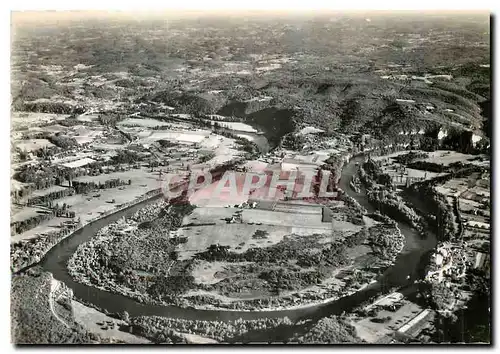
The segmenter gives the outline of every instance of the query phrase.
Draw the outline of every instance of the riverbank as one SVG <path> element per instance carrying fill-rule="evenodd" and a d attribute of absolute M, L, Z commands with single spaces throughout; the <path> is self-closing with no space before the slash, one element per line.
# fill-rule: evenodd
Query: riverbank
<path fill-rule="evenodd" d="M 133 333 L 148 338 L 156 343 L 188 343 L 193 340 L 197 342 L 211 343 L 240 341 L 247 336 L 256 331 L 274 331 L 281 328 L 291 329 L 295 327 L 293 323 L 288 317 L 271 319 L 265 318 L 254 320 L 244 320 L 240 319 L 226 322 L 220 321 L 187 320 L 173 319 L 157 316 L 141 316 L 131 318 L 130 325 Z"/>
<path fill-rule="evenodd" d="M 208 289 L 201 284 L 182 283 L 187 286 L 185 291 L 174 297 L 168 296 L 157 297 L 152 295 L 150 285 L 161 281 L 166 277 L 168 283 L 178 281 L 178 278 L 187 279 L 192 275 L 188 268 L 191 261 L 162 260 L 165 254 L 173 252 L 174 247 L 169 251 L 163 247 L 163 255 L 154 255 L 155 250 L 150 250 L 151 255 L 159 264 L 147 263 L 154 273 L 135 270 L 143 264 L 139 259 L 130 263 L 130 255 L 127 265 L 121 263 L 119 268 L 114 267 L 122 252 L 117 249 L 115 243 L 135 245 L 137 241 L 139 244 L 131 248 L 137 251 L 141 251 L 150 236 L 142 236 L 142 230 L 137 230 L 138 214 L 145 214 L 140 210 L 130 219 L 122 219 L 99 230 L 94 238 L 88 242 L 79 246 L 68 262 L 69 274 L 80 283 L 114 293 L 118 293 L 145 304 L 165 306 L 172 305 L 206 310 L 243 311 L 273 311 L 302 309 L 328 303 L 353 293 L 367 282 L 373 281 L 381 267 L 386 268 L 390 264 L 375 257 L 371 262 L 371 267 L 378 270 L 373 272 L 366 270 L 356 275 L 357 268 L 366 266 L 366 257 L 371 248 L 364 244 L 368 235 L 376 232 L 366 232 L 362 235 L 355 234 L 345 240 L 351 246 L 344 251 L 348 257 L 345 266 L 334 267 L 321 282 L 295 291 L 280 291 L 280 296 L 252 297 L 225 296 L 215 290 L 218 288 Z M 281 249 L 286 250 L 292 256 L 292 245 L 307 237 L 303 236 L 280 244 Z M 239 263 L 226 262 L 227 267 L 238 266 Z M 107 256 L 109 250 L 114 250 L 112 259 Z M 228 269 L 216 268 L 223 272 L 232 272 Z M 328 251 L 322 243 L 316 244 Z M 310 272 L 311 264 L 304 269 Z M 393 230 L 400 233 L 395 224 Z M 170 274 L 173 267 L 175 271 L 174 276 Z M 287 242 L 295 242 L 288 246 Z M 255 263 L 247 261 L 247 265 Z M 376 229 L 376 225 L 369 226 Z M 204 262 L 206 266 L 211 264 Z M 268 264 L 272 268 L 274 264 Z"/>
<path fill-rule="evenodd" d="M 70 258 L 68 264 L 69 274 L 79 283 L 105 291 L 122 295 L 146 305 L 157 306 L 174 306 L 199 310 L 242 312 L 272 312 L 305 310 L 330 304 L 344 297 L 349 296 L 375 282 L 378 275 L 393 264 L 396 256 L 402 249 L 402 242 L 389 242 L 392 248 L 390 252 L 378 246 L 380 235 L 371 242 L 372 250 L 381 257 L 368 261 L 369 246 L 363 245 L 365 238 L 353 239 L 350 247 L 346 251 L 353 256 L 350 266 L 337 268 L 320 283 L 297 291 L 280 291 L 280 296 L 257 296 L 252 297 L 224 296 L 213 289 L 209 291 L 203 288 L 190 287 L 186 284 L 187 293 L 178 294 L 174 297 L 169 296 L 165 299 L 151 296 L 149 287 L 162 274 L 169 283 L 177 280 L 170 276 L 171 268 L 175 269 L 177 275 L 188 279 L 190 273 L 178 273 L 179 269 L 188 267 L 189 262 L 185 261 L 179 262 L 182 266 L 177 267 L 175 259 L 162 261 L 157 267 L 146 263 L 140 272 L 123 265 L 114 267 L 118 272 L 129 271 L 121 273 L 120 281 L 112 269 L 102 269 L 102 262 L 117 262 L 99 253 L 104 249 L 114 250 L 113 256 L 116 260 L 118 255 L 117 250 L 118 244 L 143 242 L 149 238 L 147 230 L 138 230 L 137 217 L 132 215 L 131 221 L 124 220 L 117 224 L 109 224 L 87 243 L 80 245 L 76 251 Z M 348 205 L 346 217 L 354 213 L 364 225 L 367 211 L 353 198 L 343 192 L 341 199 Z M 397 240 L 405 240 L 396 223 L 390 223 L 383 227 L 374 225 L 372 220 L 369 228 L 374 228 L 371 233 L 373 238 L 379 233 L 389 231 L 398 235 Z M 144 236 L 133 236 L 137 232 L 142 233 L 146 232 Z M 336 277 L 341 271 L 350 274 Z M 149 214 L 143 221 L 155 217 Z M 345 217 L 339 209 L 340 220 Z M 348 157 L 339 159 L 344 164 Z M 305 242 L 306 236 L 296 242 Z M 357 274 L 356 269 L 366 269 Z M 160 254 L 152 258 L 162 259 Z M 154 269 L 154 273 L 148 272 L 148 268 Z M 132 248 L 137 252 L 141 246 Z M 116 243 L 116 247 L 108 248 Z M 361 230 L 361 225 L 355 227 Z M 290 248 L 284 248 L 288 253 Z M 171 293 L 165 290 L 163 294 Z M 123 281 L 128 278 L 132 281 Z"/>
<path fill-rule="evenodd" d="M 109 316 L 95 309 L 85 305 L 72 299 L 71 304 L 74 320 L 77 323 L 84 329 L 89 332 L 99 336 L 101 338 L 109 340 L 112 343 L 143 344 L 152 343 L 146 339 L 127 332 L 124 328 L 128 326 L 126 322 Z"/>
<path fill-rule="evenodd" d="M 356 176 L 366 190 L 366 192 L 369 202 L 374 205 L 383 213 L 388 215 L 394 219 L 404 221 L 420 232 L 424 229 L 423 221 L 412 208 L 405 203 L 403 198 L 398 195 L 389 176 L 383 173 L 374 160 L 370 159 L 359 165 L 359 171 L 353 178 L 353 184 Z"/>
<path fill-rule="evenodd" d="M 145 305 L 122 295 L 101 290 L 74 281 L 66 268 L 66 263 L 79 245 L 94 235 L 97 230 L 112 222 L 127 215 L 131 215 L 141 208 L 141 204 L 129 210 L 114 215 L 109 219 L 104 219 L 86 227 L 84 234 L 81 230 L 75 236 L 64 241 L 53 249 L 42 262 L 45 269 L 52 272 L 57 279 L 62 281 L 74 291 L 75 297 L 87 303 L 95 305 L 110 313 L 119 313 L 126 311 L 132 316 L 143 316 L 154 315 L 177 319 L 195 319 L 209 321 L 233 321 L 240 318 L 247 320 L 262 318 L 282 318 L 287 316 L 293 321 L 306 318 L 319 318 L 332 314 L 339 314 L 370 298 L 380 292 L 391 287 L 408 284 L 407 273 L 413 273 L 413 268 L 418 267 L 418 260 L 423 252 L 426 252 L 427 246 L 415 253 L 413 248 L 404 250 L 393 266 L 388 268 L 375 283 L 360 288 L 350 296 L 345 296 L 321 305 L 311 305 L 287 311 L 232 311 L 202 310 L 191 308 L 182 308 L 174 306 Z M 370 212 L 374 211 L 364 196 L 351 191 L 348 186 L 349 181 L 355 170 L 355 164 L 360 158 L 353 158 L 348 164 L 344 164 L 343 173 L 340 185 L 345 192 L 346 199 L 352 200 L 352 205 L 359 205 Z M 410 245 L 416 244 L 417 236 L 411 229 L 402 227 L 398 224 Z M 385 284 L 382 288 L 381 284 Z"/>
<path fill-rule="evenodd" d="M 124 203 L 117 207 L 102 213 L 94 218 L 85 220 L 75 227 L 55 238 L 46 237 L 42 237 L 32 240 L 26 241 L 21 244 L 25 247 L 18 249 L 11 245 L 11 271 L 16 274 L 24 271 L 38 264 L 42 261 L 46 254 L 50 252 L 55 246 L 64 240 L 71 237 L 85 228 L 94 223 L 110 216 L 128 209 L 135 205 L 153 200 L 161 196 L 163 191 L 160 189 L 153 189 L 132 201 Z M 19 254 L 28 255 L 28 260 L 18 264 L 18 262 L 12 260 L 12 257 L 17 257 Z M 31 249 L 33 249 L 34 255 L 30 256 L 32 254 Z"/>

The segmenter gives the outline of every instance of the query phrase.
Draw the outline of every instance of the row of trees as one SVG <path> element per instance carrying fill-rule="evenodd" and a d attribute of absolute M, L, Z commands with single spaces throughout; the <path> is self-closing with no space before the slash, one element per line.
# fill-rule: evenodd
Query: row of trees
<path fill-rule="evenodd" d="M 70 149 L 74 148 L 78 146 L 78 143 L 74 137 L 70 137 L 66 135 L 64 135 L 60 133 L 56 133 L 56 134 L 50 137 L 49 141 L 58 147 L 62 149 Z"/>
<path fill-rule="evenodd" d="M 37 214 L 27 219 L 22 220 L 13 222 L 10 225 L 12 230 L 17 234 L 22 233 L 36 227 L 46 220 L 49 220 L 55 217 L 75 218 L 75 212 L 69 210 L 66 204 L 59 206 L 59 203 L 54 206 L 50 206 L 50 209 L 42 213 Z"/>
<path fill-rule="evenodd" d="M 189 275 L 173 275 L 175 276 L 161 277 L 163 276 L 156 277 L 154 284 L 147 290 L 148 294 L 153 298 L 159 299 L 160 301 L 165 300 L 169 300 L 190 290 L 195 286 L 194 281 L 194 277 Z"/>
<path fill-rule="evenodd" d="M 27 206 L 38 205 L 38 204 L 45 205 L 50 207 L 51 205 L 50 203 L 55 200 L 63 198 L 67 196 L 71 196 L 75 193 L 74 189 L 70 188 L 65 188 L 63 189 L 51 192 L 47 194 L 40 196 L 35 196 L 28 199 L 26 203 Z"/>
<path fill-rule="evenodd" d="M 48 102 L 44 101 L 30 102 L 24 102 L 20 99 L 13 102 L 13 110 L 18 111 L 40 112 L 43 113 L 68 114 L 81 114 L 85 112 L 85 108 L 81 106 L 75 106 L 68 104 L 60 102 Z"/>
<path fill-rule="evenodd" d="M 134 333 L 163 342 L 170 334 L 169 330 L 174 330 L 181 333 L 197 334 L 206 337 L 215 339 L 221 342 L 232 342 L 247 336 L 252 332 L 271 330 L 278 327 L 283 327 L 294 326 L 288 317 L 280 318 L 265 318 L 253 320 L 245 320 L 241 319 L 230 321 L 189 320 L 170 318 L 155 316 L 142 316 L 140 317 L 132 317 L 131 322 Z"/>
<path fill-rule="evenodd" d="M 259 278 L 265 280 L 272 289 L 278 294 L 282 291 L 291 290 L 297 290 L 309 285 L 321 283 L 321 282 L 327 274 L 321 272 L 322 267 L 318 270 L 305 272 L 299 271 L 291 271 L 283 268 L 279 268 L 262 272 L 259 276 Z"/>
<path fill-rule="evenodd" d="M 128 149 L 121 149 L 117 151 L 117 153 L 111 159 L 112 163 L 117 164 L 133 164 L 138 162 L 142 160 L 141 159 L 138 153 L 134 151 L 132 151 Z"/>
<path fill-rule="evenodd" d="M 49 233 L 36 238 L 30 239 L 26 241 L 22 241 L 11 244 L 10 252 L 11 266 L 11 271 L 16 272 L 23 268 L 40 261 L 40 260 L 52 246 L 60 242 L 60 240 L 72 232 L 81 225 L 79 221 L 74 223 L 62 224 L 58 230 Z"/>
<path fill-rule="evenodd" d="M 92 182 L 87 182 L 73 181 L 72 185 L 74 189 L 77 194 L 82 194 L 98 189 L 105 189 L 114 188 L 125 185 L 130 185 L 132 180 L 125 181 L 118 178 L 113 179 L 107 180 L 103 183 L 99 182 L 98 183 Z"/>
<path fill-rule="evenodd" d="M 337 344 L 346 343 L 351 344 L 362 343 L 363 341 L 357 336 L 355 328 L 345 320 L 337 316 L 327 317 L 321 319 L 310 328 L 305 334 L 293 338 L 300 343 L 307 344 Z"/>
<path fill-rule="evenodd" d="M 400 195 L 396 194 L 393 189 L 392 181 L 391 177 L 383 172 L 378 163 L 372 160 L 369 160 L 360 167 L 359 174 L 361 180 L 367 189 L 367 197 L 370 203 L 377 207 L 382 212 L 397 220 L 402 220 L 409 223 L 418 230 L 422 229 L 421 219 L 414 209 L 407 205 Z M 377 181 L 382 186 L 375 185 Z"/>

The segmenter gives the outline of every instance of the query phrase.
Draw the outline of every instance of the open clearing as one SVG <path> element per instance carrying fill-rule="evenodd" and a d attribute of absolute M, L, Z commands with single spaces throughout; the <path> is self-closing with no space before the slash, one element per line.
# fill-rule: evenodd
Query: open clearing
<path fill-rule="evenodd" d="M 258 132 L 256 129 L 249 125 L 244 123 L 238 122 L 227 122 L 211 121 L 211 122 L 213 126 L 216 122 L 217 123 L 222 127 L 232 130 L 246 132 L 254 133 Z"/>
<path fill-rule="evenodd" d="M 369 343 L 374 343 L 381 339 L 385 336 L 389 336 L 408 322 L 420 312 L 422 311 L 422 308 L 411 301 L 403 300 L 403 306 L 394 312 L 387 310 L 378 310 L 375 317 L 366 317 L 357 322 L 352 323 L 356 329 L 357 335 Z M 381 323 L 373 322 L 372 318 L 386 319 L 386 322 Z M 380 303 L 380 305 L 389 305 L 394 302 L 385 301 L 384 304 Z"/>
<path fill-rule="evenodd" d="M 86 195 L 82 194 L 77 194 L 54 200 L 53 203 L 57 203 L 61 205 L 65 203 L 70 206 L 70 210 L 75 212 L 80 218 L 82 223 L 84 224 L 104 213 L 117 207 L 118 205 L 130 202 L 140 197 L 149 191 L 157 189 L 161 187 L 161 181 L 157 180 L 157 175 L 153 174 L 145 169 L 140 170 L 132 170 L 125 172 L 117 172 L 114 174 L 102 175 L 94 177 L 87 176 L 82 178 L 82 180 L 95 182 L 107 180 L 113 178 L 123 177 L 132 180 L 132 184 L 110 189 L 97 190 Z M 55 218 L 43 222 L 39 225 L 23 233 L 11 237 L 11 242 L 15 242 L 36 237 L 40 234 L 50 232 L 58 229 L 61 223 L 70 219 L 65 218 Z M 114 199 L 114 203 L 110 202 Z"/>
<path fill-rule="evenodd" d="M 66 119 L 70 115 L 66 114 L 38 113 L 37 112 L 13 112 L 11 116 L 11 123 L 13 128 L 18 129 L 27 128 L 36 125 L 40 125 L 44 123 L 48 123 Z"/>
<path fill-rule="evenodd" d="M 119 330 L 119 326 L 125 324 L 124 322 L 108 316 L 90 307 L 84 305 L 77 301 L 74 300 L 71 302 L 75 321 L 84 327 L 88 331 L 96 334 L 103 338 L 106 338 L 123 341 L 132 344 L 146 344 L 151 342 L 144 338 Z M 112 328 L 102 329 L 104 323 L 114 323 L 117 325 Z"/>
<path fill-rule="evenodd" d="M 29 140 L 24 140 L 16 142 L 15 144 L 20 150 L 29 152 L 38 150 L 43 148 L 56 146 L 46 139 L 31 139 Z"/>
<path fill-rule="evenodd" d="M 225 271 L 228 266 L 237 266 L 242 265 L 251 264 L 251 262 L 234 262 L 230 263 L 226 262 L 209 262 L 197 260 L 192 271 L 192 275 L 195 279 L 195 282 L 199 284 L 214 284 L 222 280 L 227 278 L 229 274 Z"/>
<path fill-rule="evenodd" d="M 242 209 L 231 207 L 225 208 L 214 206 L 195 209 L 190 215 L 184 217 L 183 226 L 174 233 L 180 237 L 187 237 L 187 242 L 178 246 L 181 259 L 188 259 L 198 252 L 205 251 L 212 243 L 230 247 L 232 252 L 241 253 L 253 247 L 268 247 L 281 241 L 284 236 L 293 234 L 305 237 L 316 234 L 322 234 L 326 236 L 319 243 L 331 242 L 335 239 L 343 238 L 361 230 L 362 226 L 356 225 L 346 221 L 336 220 L 329 222 L 321 222 L 321 208 L 313 208 L 309 214 L 253 209 Z M 266 238 L 261 239 L 253 239 L 252 237 L 258 230 L 267 232 Z M 241 214 L 243 223 L 237 222 L 229 223 L 225 220 L 237 220 L 238 210 Z M 290 208 L 297 207 L 292 202 Z M 282 203 L 285 207 L 286 203 Z"/>
<path fill-rule="evenodd" d="M 191 204 L 201 207 L 221 207 L 238 205 L 248 200 L 248 195 L 242 192 L 245 175 L 241 173 L 228 173 L 227 176 L 229 181 L 226 181 L 226 185 L 221 184 L 226 180 L 222 179 L 194 192 L 189 198 Z"/>
<path fill-rule="evenodd" d="M 128 118 L 124 120 L 119 122 L 118 125 L 129 126 L 133 126 L 152 127 L 169 125 L 169 123 L 162 121 L 154 119 L 148 118 L 141 119 L 139 118 Z"/>
<path fill-rule="evenodd" d="M 191 257 L 196 253 L 204 251 L 212 244 L 217 244 L 230 247 L 231 252 L 242 253 L 253 247 L 268 247 L 281 241 L 284 236 L 294 234 L 304 236 L 316 234 L 326 234 L 325 237 L 330 239 L 331 231 L 327 229 L 313 229 L 305 227 L 278 226 L 268 225 L 253 225 L 235 223 L 231 224 L 223 224 L 193 227 L 184 227 L 176 231 L 178 236 L 187 237 L 187 242 L 178 246 L 179 255 L 179 259 L 187 259 Z M 257 230 L 268 232 L 265 239 L 251 239 Z"/>
<path fill-rule="evenodd" d="M 456 162 L 464 162 L 478 157 L 474 155 L 463 154 L 458 152 L 445 150 L 437 150 L 429 153 L 429 157 L 421 161 L 424 161 L 432 163 L 439 164 L 446 166 Z"/>
<path fill-rule="evenodd" d="M 18 242 L 18 241 L 31 239 L 39 237 L 40 234 L 48 233 L 59 230 L 61 223 L 70 220 L 66 218 L 62 218 L 56 217 L 49 220 L 43 222 L 37 226 L 33 228 L 22 233 L 11 236 L 10 241 L 12 243 Z"/>
<path fill-rule="evenodd" d="M 263 225 L 251 225 L 235 223 L 233 224 L 226 224 L 212 225 L 200 227 L 185 227 L 178 230 L 177 234 L 182 237 L 187 237 L 187 242 L 178 246 L 179 259 L 188 259 L 196 253 L 204 251 L 212 244 L 218 244 L 231 247 L 231 251 L 238 253 L 242 253 L 252 247 L 266 247 L 280 242 L 284 236 L 294 233 L 294 228 L 290 227 Z M 260 239 L 256 240 L 251 238 L 257 230 L 266 231 L 268 234 L 266 239 Z"/>
<path fill-rule="evenodd" d="M 242 213 L 242 221 L 248 223 L 260 223 L 270 225 L 311 228 L 322 230 L 331 230 L 331 223 L 323 223 L 321 220 L 321 214 L 308 214 L 292 213 L 253 209 L 245 209 Z"/>
<path fill-rule="evenodd" d="M 236 211 L 241 209 L 235 208 L 211 207 L 195 208 L 192 213 L 184 217 L 183 222 L 183 226 L 191 223 L 196 224 L 208 224 L 206 223 L 227 224 L 224 218 L 229 218 L 234 215 L 235 215 Z"/>
<path fill-rule="evenodd" d="M 11 223 L 28 219 L 36 216 L 40 214 L 48 213 L 49 212 L 47 209 L 38 207 L 25 207 L 21 208 L 17 207 L 13 210 L 11 209 L 13 212 L 11 216 Z"/>

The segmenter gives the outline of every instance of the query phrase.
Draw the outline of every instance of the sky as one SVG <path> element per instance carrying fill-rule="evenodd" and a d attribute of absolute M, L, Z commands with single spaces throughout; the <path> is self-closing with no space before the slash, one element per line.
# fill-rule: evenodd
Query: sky
<path fill-rule="evenodd" d="M 243 1 L 213 0 L 209 1 L 203 0 L 164 1 L 144 0 L 139 1 L 113 0 L 87 0 L 83 2 L 72 2 L 57 0 L 31 1 L 24 0 L 18 0 L 9 5 L 11 10 L 44 9 L 59 9 L 63 10 L 74 9 L 91 9 L 95 10 L 110 9 L 133 10 L 146 10 L 155 11 L 161 8 L 182 9 L 218 10 L 223 9 L 247 9 L 274 10 L 278 9 L 297 10 L 302 10 L 334 9 L 338 10 L 355 9 L 405 9 L 409 10 L 422 9 L 491 9 L 495 2 L 486 0 L 476 0 L 472 2 L 451 1 L 421 0 L 414 2 L 395 1 L 391 0 L 377 1 L 350 0 L 346 1 L 324 0 L 261 0 Z"/>

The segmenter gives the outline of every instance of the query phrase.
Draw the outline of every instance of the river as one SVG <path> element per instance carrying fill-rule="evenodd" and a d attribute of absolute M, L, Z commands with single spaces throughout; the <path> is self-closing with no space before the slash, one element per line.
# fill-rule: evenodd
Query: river
<path fill-rule="evenodd" d="M 68 272 L 67 265 L 68 260 L 80 244 L 88 240 L 95 235 L 100 228 L 121 218 L 130 216 L 152 200 L 148 200 L 94 222 L 86 226 L 58 244 L 47 253 L 41 262 L 41 266 L 47 271 L 52 273 L 56 279 L 63 282 L 72 289 L 75 297 L 113 313 L 127 311 L 131 316 L 152 315 L 186 319 L 230 321 L 240 318 L 246 319 L 275 318 L 287 316 L 292 320 L 322 317 L 347 311 L 373 296 L 396 286 L 407 286 L 417 278 L 421 260 L 423 255 L 434 247 L 436 243 L 435 237 L 431 233 L 426 239 L 422 239 L 416 230 L 403 223 L 397 223 L 406 239 L 405 248 L 398 258 L 394 266 L 388 269 L 377 282 L 354 294 L 329 303 L 300 309 L 263 312 L 203 310 L 173 306 L 146 305 L 122 295 L 105 291 L 83 284 L 74 281 Z M 348 194 L 354 198 L 370 212 L 375 211 L 364 194 L 355 192 L 350 188 L 349 183 L 356 170 L 356 162 L 362 161 L 363 157 L 356 157 L 344 166 L 339 186 Z M 406 278 L 411 275 L 410 279 Z"/>

